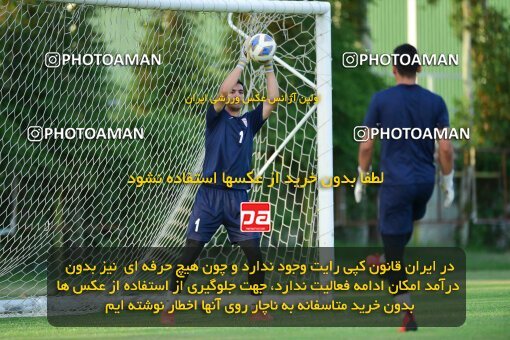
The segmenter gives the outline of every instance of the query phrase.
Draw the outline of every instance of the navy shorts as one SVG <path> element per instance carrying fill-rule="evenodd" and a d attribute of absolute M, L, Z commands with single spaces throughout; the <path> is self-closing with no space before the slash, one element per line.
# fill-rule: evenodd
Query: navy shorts
<path fill-rule="evenodd" d="M 253 239 L 260 239 L 262 233 L 254 232 L 241 232 L 240 227 L 240 208 L 241 202 L 249 202 L 248 192 L 245 190 L 232 189 L 201 185 L 198 190 L 189 222 L 187 232 L 187 238 L 190 239 L 203 242 L 209 242 L 221 225 L 225 226 L 231 243 Z"/>
<path fill-rule="evenodd" d="M 413 222 L 420 219 L 425 215 L 427 202 L 429 201 L 434 189 L 434 183 L 421 183 L 423 184 L 400 185 L 381 185 L 379 191 L 379 209 L 378 213 L 379 223 L 379 230 L 381 234 L 389 235 L 404 234 L 411 233 L 413 229 Z"/>

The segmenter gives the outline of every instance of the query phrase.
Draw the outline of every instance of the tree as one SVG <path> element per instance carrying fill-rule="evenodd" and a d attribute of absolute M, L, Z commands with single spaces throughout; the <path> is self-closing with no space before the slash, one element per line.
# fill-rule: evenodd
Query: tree
<path fill-rule="evenodd" d="M 485 1 L 468 0 L 471 10 L 470 17 L 464 22 L 461 8 L 463 0 L 453 0 L 458 10 L 454 11 L 452 17 L 452 24 L 460 35 L 463 28 L 467 28 L 471 33 L 471 46 L 472 67 L 474 86 L 474 96 L 475 114 L 473 118 L 473 126 L 475 138 L 475 143 L 479 146 L 486 146 L 507 147 L 507 142 L 510 136 L 510 95 L 510 78 L 507 73 L 507 69 L 510 62 L 510 22 L 504 12 L 486 4 Z"/>

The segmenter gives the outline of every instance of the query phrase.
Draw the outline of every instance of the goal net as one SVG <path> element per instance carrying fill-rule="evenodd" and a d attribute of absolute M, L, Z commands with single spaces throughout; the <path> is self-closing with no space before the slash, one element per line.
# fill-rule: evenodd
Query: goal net
<path fill-rule="evenodd" d="M 157 183 L 129 184 L 131 176 L 145 179 L 200 173 L 203 161 L 206 100 L 213 98 L 223 80 L 236 64 L 240 47 L 245 37 L 261 32 L 271 34 L 278 45 L 275 66 L 280 92 L 288 97 L 265 124 L 254 141 L 253 168 L 269 184 L 274 173 L 295 178 L 331 176 L 331 66 L 329 24 L 329 3 L 250 1 L 163 1 L 114 1 L 83 1 L 79 4 L 28 0 L 5 0 L 0 7 L 0 76 L 1 176 L 2 184 L 0 234 L 0 316 L 40 315 L 45 313 L 47 251 L 52 247 L 176 247 L 184 244 L 186 230 L 198 185 Z M 332 246 L 332 194 L 315 183 L 301 188 L 282 183 L 271 188 L 256 184 L 250 192 L 250 201 L 271 202 L 272 231 L 263 235 L 261 246 Z M 241 79 L 247 87 L 246 98 L 265 94 L 265 78 L 262 66 L 252 63 L 244 71 Z M 228 244 L 225 230 L 221 228 L 208 246 Z M 300 100 L 319 95 L 319 103 Z M 250 103 L 243 110 L 253 109 L 256 103 Z"/>

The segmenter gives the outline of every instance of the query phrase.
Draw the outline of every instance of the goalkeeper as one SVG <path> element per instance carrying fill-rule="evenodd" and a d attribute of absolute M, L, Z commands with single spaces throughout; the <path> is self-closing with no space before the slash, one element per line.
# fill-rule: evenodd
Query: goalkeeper
<path fill-rule="evenodd" d="M 237 243 L 245 254 L 250 267 L 256 265 L 257 261 L 262 261 L 260 246 L 260 232 L 240 232 L 240 203 L 249 201 L 248 192 L 251 186 L 246 183 L 234 183 L 231 188 L 222 182 L 223 174 L 237 178 L 244 177 L 250 172 L 253 149 L 253 139 L 275 108 L 274 99 L 280 96 L 272 60 L 263 63 L 267 87 L 267 99 L 257 105 L 254 110 L 242 114 L 245 87 L 239 79 L 250 60 L 247 40 L 241 48 L 239 61 L 236 66 L 225 79 L 220 87 L 214 104 L 210 104 L 206 111 L 205 148 L 205 157 L 203 165 L 203 176 L 209 178 L 216 172 L 218 184 L 202 184 L 198 190 L 188 225 L 185 248 L 178 264 L 191 265 L 196 261 L 201 251 L 222 224 L 226 227 L 230 243 Z M 264 280 L 264 271 L 249 274 L 249 284 L 262 284 Z M 175 292 L 186 279 L 178 279 L 174 270 L 171 281 L 171 289 Z M 259 313 L 250 315 L 253 320 L 271 320 L 268 314 Z M 162 322 L 170 325 L 174 323 L 173 314 L 163 313 Z"/>
<path fill-rule="evenodd" d="M 367 257 L 367 263 L 377 265 L 381 263 L 395 261 L 403 262 L 404 249 L 412 234 L 414 221 L 421 219 L 425 215 L 426 205 L 433 192 L 435 180 L 434 151 L 436 142 L 432 139 L 397 139 L 381 138 L 380 168 L 384 175 L 384 180 L 379 191 L 379 220 L 378 227 L 384 246 L 384 256 L 375 255 Z M 416 84 L 416 74 L 422 70 L 420 65 L 409 63 L 405 65 L 399 64 L 399 58 L 393 68 L 393 72 L 397 85 L 377 93 L 373 96 L 364 120 L 368 139 L 359 145 L 358 168 L 359 177 L 355 186 L 355 201 L 360 202 L 365 189 L 359 178 L 371 170 L 371 160 L 374 143 L 369 131 L 374 128 L 387 129 L 418 128 L 424 130 L 445 129 L 449 127 L 449 120 L 447 108 L 442 98 Z M 450 206 L 454 198 L 453 177 L 453 148 L 450 140 L 442 139 L 438 141 L 438 158 L 442 174 L 442 188 L 445 194 L 444 207 Z M 417 325 L 413 314 L 407 311 L 403 317 L 402 331 L 417 330 Z M 405 44 L 395 48 L 394 53 L 400 55 L 408 55 L 411 61 L 418 53 L 415 47 Z M 388 278 L 390 284 L 395 284 L 406 279 L 405 270 L 398 272 L 391 272 Z M 396 303 L 411 305 L 409 292 L 398 292 L 394 297 Z"/>

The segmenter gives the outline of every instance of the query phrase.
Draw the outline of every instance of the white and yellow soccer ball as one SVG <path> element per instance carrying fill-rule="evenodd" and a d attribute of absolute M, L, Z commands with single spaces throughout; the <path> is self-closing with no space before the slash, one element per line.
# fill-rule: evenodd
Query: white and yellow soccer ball
<path fill-rule="evenodd" d="M 251 59 L 257 62 L 266 62 L 272 59 L 274 55 L 277 46 L 274 40 L 270 35 L 262 33 L 258 33 L 251 37 L 249 41 L 249 53 Z"/>

